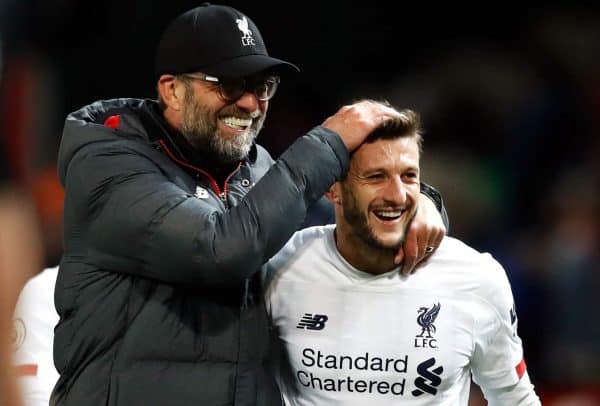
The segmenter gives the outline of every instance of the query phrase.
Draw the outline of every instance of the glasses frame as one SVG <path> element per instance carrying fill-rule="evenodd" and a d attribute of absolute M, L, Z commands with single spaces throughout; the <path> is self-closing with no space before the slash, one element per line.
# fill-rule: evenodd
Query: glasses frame
<path fill-rule="evenodd" d="M 265 77 L 265 80 L 260 84 L 264 84 L 269 80 L 273 80 L 274 82 L 272 94 L 265 98 L 260 96 L 259 95 L 256 88 L 259 84 L 260 83 L 254 83 L 252 88 L 248 89 L 249 82 L 246 78 L 236 79 L 243 83 L 243 90 L 238 96 L 233 98 L 227 96 L 224 86 L 226 81 L 225 81 L 213 76 L 198 72 L 196 73 L 190 73 L 182 74 L 181 76 L 192 79 L 208 82 L 218 86 L 219 95 L 224 101 L 233 102 L 242 97 L 244 93 L 249 92 L 253 93 L 259 101 L 268 101 L 274 96 L 277 90 L 280 80 L 279 76 L 272 75 Z"/>

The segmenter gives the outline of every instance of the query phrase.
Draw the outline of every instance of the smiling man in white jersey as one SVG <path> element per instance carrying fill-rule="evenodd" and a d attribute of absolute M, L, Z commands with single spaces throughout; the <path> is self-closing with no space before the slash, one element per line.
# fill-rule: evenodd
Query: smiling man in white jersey
<path fill-rule="evenodd" d="M 421 139 L 418 114 L 404 109 L 400 117 L 377 129 L 353 155 L 348 176 L 333 186 L 327 195 L 336 207 L 336 225 L 310 228 L 297 233 L 290 241 L 266 266 L 265 277 L 267 307 L 279 347 L 274 364 L 286 405 L 467 405 L 472 377 L 481 387 L 490 405 L 540 405 L 539 400 L 527 374 L 510 285 L 504 270 L 490 255 L 479 253 L 455 238 L 447 237 L 417 273 L 405 277 L 393 261 L 394 254 L 403 242 L 406 229 L 418 208 Z"/>

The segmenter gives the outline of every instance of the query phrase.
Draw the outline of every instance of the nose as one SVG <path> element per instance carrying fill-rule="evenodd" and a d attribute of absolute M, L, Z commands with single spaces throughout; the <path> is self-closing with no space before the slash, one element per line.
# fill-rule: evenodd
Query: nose
<path fill-rule="evenodd" d="M 408 191 L 405 185 L 400 176 L 394 176 L 389 179 L 383 193 L 383 199 L 388 203 L 400 206 L 406 204 L 408 197 Z"/>
<path fill-rule="evenodd" d="M 236 105 L 240 108 L 250 112 L 256 111 L 259 107 L 260 102 L 254 92 L 245 91 L 243 95 L 236 101 Z"/>

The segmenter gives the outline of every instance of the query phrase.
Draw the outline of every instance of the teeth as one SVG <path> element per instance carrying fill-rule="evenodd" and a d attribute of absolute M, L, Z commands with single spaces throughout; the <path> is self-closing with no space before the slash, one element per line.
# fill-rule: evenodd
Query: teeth
<path fill-rule="evenodd" d="M 252 119 L 245 119 L 231 116 L 229 117 L 225 117 L 223 118 L 223 122 L 227 125 L 233 127 L 245 128 L 250 126 L 252 123 Z"/>
<path fill-rule="evenodd" d="M 402 211 L 391 211 L 393 212 L 388 211 L 386 212 L 376 212 L 377 215 L 383 217 L 390 218 L 394 218 L 398 217 L 402 215 Z"/>

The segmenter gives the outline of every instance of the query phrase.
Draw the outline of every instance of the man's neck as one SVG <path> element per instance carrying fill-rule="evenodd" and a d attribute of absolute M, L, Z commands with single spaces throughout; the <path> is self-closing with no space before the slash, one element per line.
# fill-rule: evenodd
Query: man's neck
<path fill-rule="evenodd" d="M 391 250 L 383 249 L 372 247 L 366 244 L 351 233 L 342 231 L 338 226 L 334 232 L 336 245 L 339 253 L 345 260 L 358 270 L 375 275 L 383 274 L 392 270 L 398 266 L 394 262 L 395 251 Z"/>

